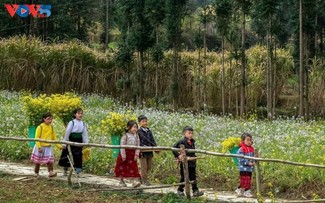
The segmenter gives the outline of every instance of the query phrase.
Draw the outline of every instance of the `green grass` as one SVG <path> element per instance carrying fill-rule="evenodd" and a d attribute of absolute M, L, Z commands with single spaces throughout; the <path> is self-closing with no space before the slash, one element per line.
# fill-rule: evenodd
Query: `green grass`
<path fill-rule="evenodd" d="M 107 144 L 111 143 L 109 135 L 102 134 L 100 130 L 101 120 L 111 111 L 124 112 L 128 110 L 134 111 L 137 115 L 144 114 L 149 118 L 150 127 L 159 146 L 171 146 L 182 137 L 182 128 L 186 125 L 192 125 L 195 130 L 196 148 L 221 152 L 221 142 L 229 136 L 239 136 L 244 132 L 252 133 L 255 147 L 259 149 L 261 157 L 275 158 L 308 163 L 325 164 L 325 125 L 325 121 L 312 121 L 308 122 L 286 118 L 270 121 L 258 120 L 253 116 L 247 120 L 238 120 L 231 118 L 200 114 L 169 112 L 147 108 L 143 109 L 122 106 L 110 98 L 93 95 L 83 95 L 85 107 L 84 121 L 89 125 L 90 142 Z M 325 184 L 325 170 L 293 166 L 276 163 L 269 163 L 261 162 L 261 168 L 263 179 L 263 190 L 266 194 L 270 192 L 276 196 L 296 191 L 311 183 L 316 182 L 320 184 Z M 200 187 L 211 187 L 222 190 L 233 190 L 238 183 L 238 171 L 231 158 L 214 157 L 210 156 L 208 158 L 198 161 L 198 178 Z M 0 96 L 0 135 L 9 136 L 27 136 L 28 119 L 22 109 L 22 105 L 20 101 L 20 93 L 1 91 Z M 163 152 L 154 157 L 155 164 L 150 178 L 152 182 L 161 183 L 171 183 L 178 182 L 179 176 L 178 169 L 171 152 Z M 115 162 L 109 149 L 93 148 L 90 161 L 84 164 L 86 172 L 102 175 L 107 174 L 112 176 Z M 16 161 L 29 159 L 31 150 L 26 143 L 10 141 L 0 141 L 0 158 Z M 59 120 L 54 120 L 54 126 L 60 139 L 64 134 L 64 127 Z M 311 198 L 312 194 L 305 194 L 297 192 L 298 198 L 304 195 Z M 56 149 L 55 153 L 58 157 L 61 153 Z M 313 192 L 318 193 L 316 188 Z M 317 194 L 321 196 L 325 194 Z"/>
<path fill-rule="evenodd" d="M 193 198 L 192 200 L 188 200 L 184 197 L 180 197 L 173 193 L 165 194 L 159 194 L 143 193 L 142 191 L 132 192 L 89 192 L 89 189 L 92 189 L 90 185 L 83 185 L 82 188 L 76 188 L 74 189 L 68 186 L 65 182 L 51 179 L 40 179 L 32 178 L 28 181 L 24 182 L 20 181 L 12 181 L 16 176 L 0 174 L 0 202 L 49 202 L 53 203 L 60 202 L 108 202 L 108 203 L 115 202 L 119 202 L 124 203 L 128 202 L 137 203 L 152 203 L 156 202 L 165 203 L 208 203 L 214 201 L 208 201 L 203 198 Z"/>

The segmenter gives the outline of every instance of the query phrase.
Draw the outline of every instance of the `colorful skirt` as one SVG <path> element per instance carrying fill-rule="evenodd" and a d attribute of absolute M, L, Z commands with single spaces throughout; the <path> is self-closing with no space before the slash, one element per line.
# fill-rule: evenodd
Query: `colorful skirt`
<path fill-rule="evenodd" d="M 126 160 L 124 161 L 122 161 L 122 157 L 120 152 L 119 155 L 118 155 L 116 164 L 114 172 L 115 172 L 116 177 L 135 178 L 139 178 L 140 176 L 139 170 L 138 168 L 137 161 L 134 160 L 135 154 L 135 150 L 133 149 L 126 149 Z"/>
<path fill-rule="evenodd" d="M 82 151 L 83 147 L 71 146 L 71 150 L 73 158 L 74 166 L 76 168 L 82 168 L 82 161 L 83 163 L 82 156 Z M 66 167 L 70 167 L 70 163 L 68 157 L 69 153 L 67 147 L 64 149 L 63 149 L 61 154 L 59 162 L 59 166 Z M 69 140 L 69 141 L 74 142 L 82 143 L 82 139 L 81 135 L 79 132 L 78 134 L 80 134 L 78 137 L 74 137 L 70 135 Z M 74 133 L 76 134 L 78 133 Z"/>
<path fill-rule="evenodd" d="M 43 152 L 41 153 L 39 153 L 38 149 L 35 144 L 31 157 L 31 161 L 35 164 L 50 164 L 54 163 L 54 158 L 52 148 L 51 146 L 43 147 L 42 146 Z"/>

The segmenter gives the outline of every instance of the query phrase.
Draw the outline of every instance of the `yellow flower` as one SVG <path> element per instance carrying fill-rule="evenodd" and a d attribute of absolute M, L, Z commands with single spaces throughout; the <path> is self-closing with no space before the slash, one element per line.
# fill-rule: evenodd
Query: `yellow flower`
<path fill-rule="evenodd" d="M 107 134 L 110 135 L 122 135 L 126 129 L 126 125 L 129 120 L 136 120 L 136 115 L 129 112 L 127 112 L 124 114 L 114 112 L 110 112 L 108 116 L 103 120 L 101 122 L 101 127 L 100 127 L 102 132 Z"/>
<path fill-rule="evenodd" d="M 91 149 L 92 148 L 86 147 L 84 149 L 83 147 L 82 154 L 82 160 L 86 162 L 87 161 L 90 159 Z"/>
<path fill-rule="evenodd" d="M 72 111 L 78 107 L 82 107 L 82 101 L 80 97 L 71 93 L 66 93 L 64 94 L 53 94 L 49 96 L 44 94 L 42 94 L 35 98 L 29 95 L 22 97 L 23 104 L 23 108 L 27 113 L 30 119 L 30 124 L 35 125 L 40 118 L 41 118 L 42 114 L 49 111 L 56 116 L 60 117 L 65 123 L 72 119 Z"/>
<path fill-rule="evenodd" d="M 230 137 L 228 138 L 222 142 L 222 152 L 224 152 L 224 153 L 230 150 L 234 147 L 240 146 L 239 145 L 241 141 L 241 139 L 237 137 Z"/>

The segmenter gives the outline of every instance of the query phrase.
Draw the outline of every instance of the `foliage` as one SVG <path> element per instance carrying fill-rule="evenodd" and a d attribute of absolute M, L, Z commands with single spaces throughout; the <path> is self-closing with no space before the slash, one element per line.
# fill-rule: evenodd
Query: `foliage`
<path fill-rule="evenodd" d="M 239 136 L 244 132 L 252 134 L 254 138 L 254 146 L 259 149 L 259 157 L 264 157 L 319 164 L 325 164 L 324 149 L 325 140 L 323 135 L 325 131 L 324 121 L 312 121 L 306 122 L 302 120 L 291 118 L 281 118 L 271 121 L 260 121 L 255 119 L 245 120 L 238 120 L 227 117 L 220 117 L 213 115 L 173 112 L 158 110 L 150 108 L 132 108 L 128 106 L 122 106 L 108 98 L 93 94 L 84 96 L 83 104 L 86 110 L 84 114 L 84 120 L 88 125 L 90 143 L 110 143 L 110 138 L 102 132 L 102 125 L 100 121 L 106 119 L 110 111 L 123 115 L 139 115 L 143 114 L 148 117 L 149 125 L 159 146 L 171 146 L 182 137 L 182 128 L 188 124 L 194 128 L 194 137 L 198 149 L 220 152 L 222 151 L 222 144 L 227 138 Z M 264 185 L 273 184 L 272 192 L 277 195 L 274 191 L 282 191 L 286 188 L 294 189 L 315 181 L 325 182 L 325 172 L 317 169 L 297 167 L 278 163 L 271 163 L 261 162 L 261 167 Z M 237 182 L 237 169 L 230 158 L 208 156 L 204 161 L 198 161 L 198 174 L 200 186 L 215 187 L 224 190 L 230 190 Z M 0 134 L 6 136 L 27 136 L 28 118 L 26 112 L 21 112 L 22 102 L 22 93 L 18 93 L 2 91 L 0 95 L 1 104 L 0 109 Z M 178 179 L 178 167 L 175 163 L 171 152 L 162 152 L 158 155 L 154 155 L 155 163 L 150 179 L 154 182 L 169 183 Z M 85 172 L 90 172 L 102 175 L 107 173 L 112 176 L 115 162 L 109 149 L 92 148 L 90 158 L 85 164 Z M 14 160 L 28 160 L 31 152 L 27 143 L 8 141 L 0 141 L 0 158 Z M 61 121 L 54 118 L 53 125 L 58 135 L 63 135 L 65 130 Z M 223 184 L 208 183 L 211 177 L 217 177 L 224 178 Z M 54 154 L 59 157 L 59 151 Z M 266 193 L 271 191 L 265 189 Z M 313 198 L 307 195 L 308 198 Z"/>
<path fill-rule="evenodd" d="M 73 115 L 73 110 L 77 108 L 82 108 L 82 102 L 81 97 L 71 93 L 66 93 L 64 94 L 54 94 L 50 95 L 50 111 L 55 115 L 62 119 L 63 122 L 66 126 L 71 119 L 72 119 Z"/>
<path fill-rule="evenodd" d="M 90 159 L 91 155 L 91 148 L 88 147 L 84 147 L 82 151 L 82 159 L 84 163 L 86 162 Z"/>
<path fill-rule="evenodd" d="M 36 125 L 40 123 L 43 113 L 50 112 L 56 116 L 62 119 L 65 125 L 71 120 L 73 116 L 72 114 L 73 110 L 79 107 L 82 107 L 81 98 L 71 93 L 67 93 L 63 94 L 56 94 L 48 95 L 42 94 L 37 97 L 34 97 L 30 94 L 21 98 L 24 106 L 24 110 L 26 111 L 29 118 L 30 125 Z"/>
<path fill-rule="evenodd" d="M 34 125 L 34 126 L 38 125 L 41 121 L 42 117 L 43 114 L 50 111 L 50 98 L 48 97 L 44 94 L 43 94 L 36 98 L 34 98 L 30 95 L 28 96 L 24 96 L 22 99 L 24 106 L 24 110 L 26 111 L 29 118 L 29 121 L 30 125 Z"/>
<path fill-rule="evenodd" d="M 136 75 L 138 59 L 129 46 L 119 48 L 116 53 L 100 53 L 89 48 L 82 44 L 74 42 L 55 45 L 42 43 L 39 39 L 23 37 L 16 37 L 0 41 L 0 88 L 16 90 L 33 90 L 48 93 L 60 93 L 73 90 L 78 93 L 93 92 L 108 94 L 124 102 L 133 101 L 138 82 Z M 207 106 L 214 113 L 219 113 L 221 108 L 220 102 L 221 94 L 221 53 L 207 52 L 206 60 L 207 74 L 207 80 L 203 81 L 198 72 L 201 67 L 198 57 L 198 51 L 193 52 L 179 52 L 179 63 L 182 73 L 178 72 L 177 80 L 179 84 L 178 103 L 184 108 L 193 108 L 198 96 L 197 87 L 207 82 Z M 158 45 L 158 53 L 149 59 L 153 62 L 146 63 L 146 73 L 142 76 L 145 81 L 146 99 L 155 95 L 155 88 L 158 84 L 158 99 L 165 105 L 172 103 L 171 90 L 174 74 L 172 66 L 174 58 L 171 51 L 162 52 Z M 248 97 L 247 104 L 250 109 L 265 106 L 265 75 L 267 56 L 266 47 L 258 45 L 247 50 L 248 74 Z M 226 96 L 228 96 L 227 112 L 234 115 L 236 106 L 236 93 L 235 89 L 239 84 L 240 75 L 238 69 L 240 63 L 237 55 L 233 52 L 225 51 L 225 78 Z M 295 73 L 293 68 L 294 62 L 289 50 L 277 48 L 276 53 L 276 58 L 275 62 L 276 72 L 282 74 L 276 74 L 276 97 L 285 92 L 283 88 L 295 91 L 287 81 Z M 159 68 L 156 73 L 156 65 L 153 61 L 159 61 Z M 322 101 L 318 100 L 312 103 L 319 103 Z M 278 108 L 283 108 L 280 103 Z M 156 77 L 158 73 L 158 82 Z"/>
<path fill-rule="evenodd" d="M 238 147 L 241 141 L 242 140 L 238 137 L 230 137 L 226 139 L 221 143 L 222 147 L 222 152 L 226 153 L 227 152 L 233 148 L 236 147 Z"/>
<path fill-rule="evenodd" d="M 127 122 L 131 120 L 136 121 L 137 119 L 136 115 L 129 112 L 127 112 L 124 114 L 114 112 L 110 112 L 108 116 L 103 120 L 101 122 L 101 131 L 103 134 L 110 135 L 118 135 L 122 136 L 126 130 L 126 126 Z"/>

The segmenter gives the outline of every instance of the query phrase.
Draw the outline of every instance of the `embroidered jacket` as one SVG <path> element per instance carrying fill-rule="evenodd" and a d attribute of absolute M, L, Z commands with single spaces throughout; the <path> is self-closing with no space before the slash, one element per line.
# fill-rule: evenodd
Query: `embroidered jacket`
<path fill-rule="evenodd" d="M 244 172 L 252 172 L 254 168 L 254 166 L 250 166 L 249 163 L 254 163 L 254 161 L 252 160 L 247 159 L 243 158 L 238 158 L 238 167 L 239 171 Z M 237 153 L 237 154 L 247 156 L 254 157 L 254 148 L 252 146 L 248 146 L 241 142 L 240 147 Z"/>

